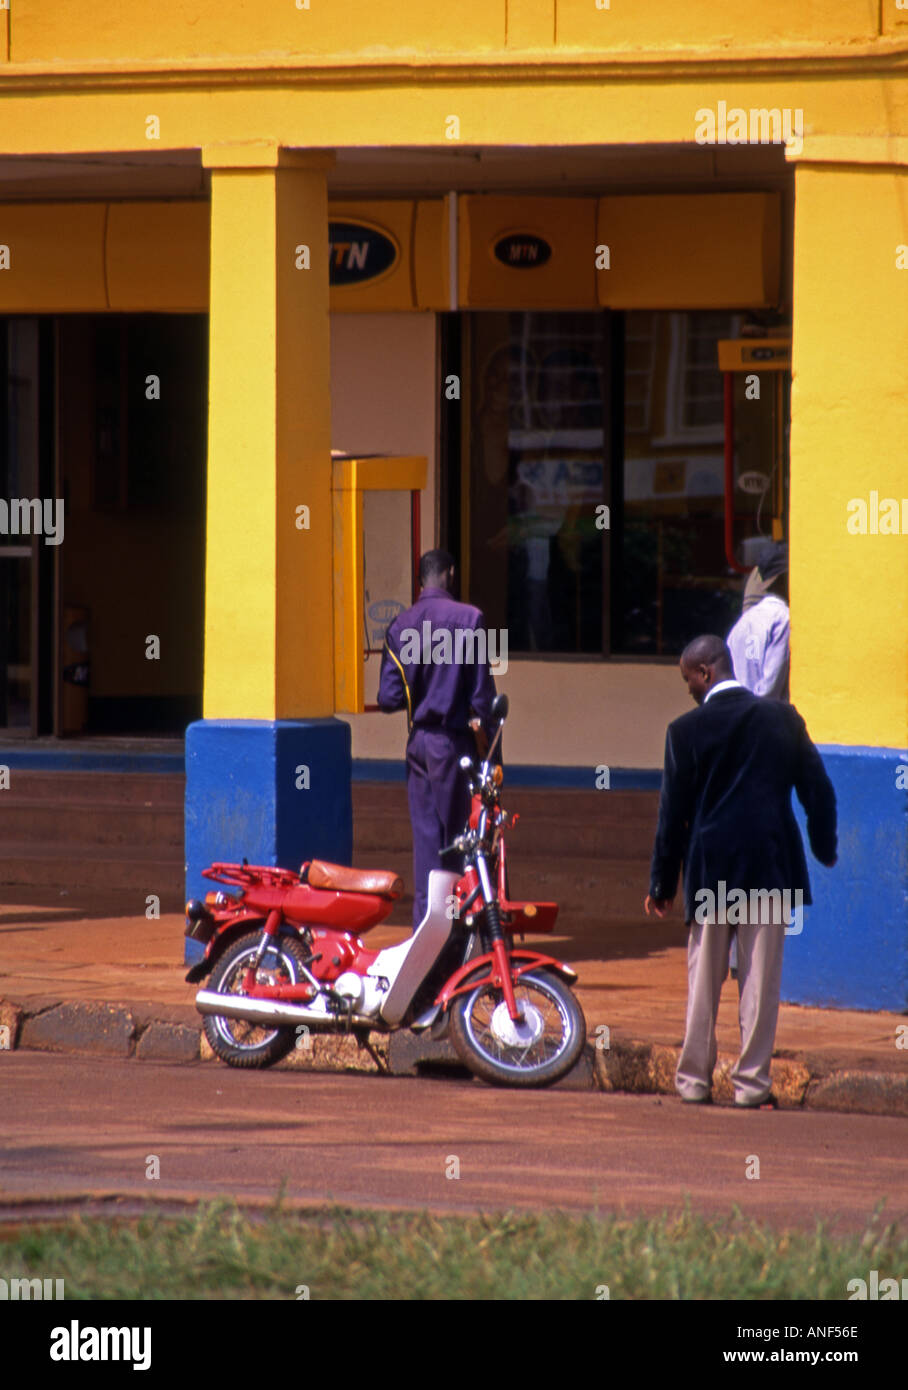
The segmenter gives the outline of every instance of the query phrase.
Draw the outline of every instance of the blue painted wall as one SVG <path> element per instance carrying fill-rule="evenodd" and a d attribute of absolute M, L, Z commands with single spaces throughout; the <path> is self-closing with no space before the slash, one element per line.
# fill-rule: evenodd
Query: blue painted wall
<path fill-rule="evenodd" d="M 820 751 L 836 792 L 838 812 L 838 862 L 832 870 L 824 869 L 809 852 L 804 814 L 795 796 L 793 802 L 807 851 L 813 906 L 804 910 L 803 931 L 786 937 L 782 984 L 782 1000 L 799 1004 L 908 1011 L 908 786 L 908 755 L 905 751 L 861 747 L 821 746 Z"/>
<path fill-rule="evenodd" d="M 257 863 L 297 869 L 303 861 L 315 857 L 348 864 L 352 857 L 351 735 L 349 725 L 336 719 L 301 721 L 200 721 L 189 726 L 186 733 L 186 786 L 185 815 L 186 897 L 201 897 L 216 886 L 200 872 L 214 860 Z M 304 786 L 303 768 L 308 769 L 308 787 Z"/>

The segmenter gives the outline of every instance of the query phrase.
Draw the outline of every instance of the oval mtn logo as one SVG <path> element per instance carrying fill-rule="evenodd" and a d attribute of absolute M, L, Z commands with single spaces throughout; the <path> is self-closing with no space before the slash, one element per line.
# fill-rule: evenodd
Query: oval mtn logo
<path fill-rule="evenodd" d="M 503 264 L 511 268 L 527 269 L 541 266 L 547 263 L 551 257 L 552 251 L 551 245 L 542 237 L 531 233 L 509 233 L 499 238 L 494 245 L 494 256 Z"/>
<path fill-rule="evenodd" d="M 398 246 L 390 236 L 376 227 L 357 221 L 333 221 L 329 222 L 329 284 L 333 286 L 354 285 L 374 280 L 392 269 L 398 258 Z"/>

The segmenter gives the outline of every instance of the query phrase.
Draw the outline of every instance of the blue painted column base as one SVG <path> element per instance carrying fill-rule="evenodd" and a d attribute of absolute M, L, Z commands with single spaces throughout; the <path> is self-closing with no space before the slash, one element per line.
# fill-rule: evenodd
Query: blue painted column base
<path fill-rule="evenodd" d="M 345 722 L 329 718 L 300 721 L 202 720 L 187 727 L 185 743 L 186 780 L 185 819 L 186 897 L 197 898 L 218 886 L 200 874 L 213 860 L 256 863 L 298 869 L 303 861 L 316 857 L 349 865 L 352 857 L 351 730 Z M 185 958 L 188 964 L 199 958 L 203 948 L 187 938 Z"/>
<path fill-rule="evenodd" d="M 798 1004 L 901 1012 L 908 1009 L 908 752 L 864 747 L 821 746 L 819 750 L 836 792 L 838 811 L 838 863 L 829 871 L 810 855 L 803 812 L 795 796 L 793 800 L 807 852 L 813 906 L 804 909 L 802 933 L 786 937 L 781 996 L 784 1001 Z"/>

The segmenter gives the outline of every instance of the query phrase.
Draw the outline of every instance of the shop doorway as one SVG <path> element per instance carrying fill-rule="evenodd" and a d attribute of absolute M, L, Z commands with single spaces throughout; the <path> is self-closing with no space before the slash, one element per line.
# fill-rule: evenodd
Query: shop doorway
<path fill-rule="evenodd" d="M 207 427 L 207 315 L 106 315 L 66 317 L 59 322 L 59 479 L 67 507 L 67 540 L 60 553 L 59 600 L 62 650 L 58 694 L 58 722 L 60 733 L 155 735 L 182 734 L 188 722 L 201 716 L 204 612 L 205 502 Z M 78 699 L 80 667 L 84 683 L 84 699 Z"/>
<path fill-rule="evenodd" d="M 201 715 L 204 612 L 205 503 L 207 428 L 207 315 L 105 315 L 0 320 L 0 342 L 6 374 L 5 419 L 0 427 L 2 496 L 27 503 L 32 534 L 0 533 L 0 728 L 8 734 L 59 734 L 182 735 L 187 724 Z M 33 532 L 51 503 L 61 512 L 58 537 Z"/>
<path fill-rule="evenodd" d="M 60 509 L 55 504 L 54 477 L 54 321 L 35 317 L 11 317 L 0 321 L 0 586 L 0 731 L 9 736 L 25 736 L 50 732 L 52 723 L 53 590 Z"/>

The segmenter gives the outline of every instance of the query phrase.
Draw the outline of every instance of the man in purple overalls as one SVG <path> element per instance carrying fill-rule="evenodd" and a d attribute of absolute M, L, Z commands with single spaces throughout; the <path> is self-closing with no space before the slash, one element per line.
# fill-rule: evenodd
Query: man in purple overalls
<path fill-rule="evenodd" d="M 441 850 L 463 831 L 471 808 L 467 780 L 457 764 L 463 755 L 476 756 L 477 745 L 473 730 L 480 726 L 488 737 L 491 733 L 491 706 L 497 692 L 489 667 L 483 614 L 476 608 L 451 598 L 454 575 L 454 558 L 444 550 L 431 550 L 421 557 L 419 571 L 421 590 L 414 606 L 398 615 L 388 628 L 383 652 L 378 697 L 379 708 L 388 713 L 406 709 L 408 714 L 407 775 L 408 800 L 413 834 L 414 897 L 413 928 L 425 917 L 428 899 L 428 877 L 430 870 L 443 867 Z"/>

